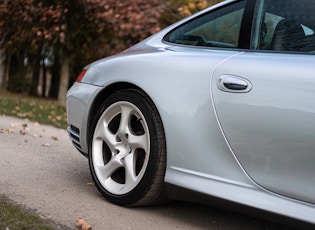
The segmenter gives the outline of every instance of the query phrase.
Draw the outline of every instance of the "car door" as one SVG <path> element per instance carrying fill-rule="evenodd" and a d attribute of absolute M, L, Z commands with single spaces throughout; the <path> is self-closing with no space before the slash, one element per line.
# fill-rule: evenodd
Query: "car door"
<path fill-rule="evenodd" d="M 173 136 L 178 138 L 175 144 L 168 142 L 168 151 L 173 153 L 168 155 L 168 166 L 178 172 L 184 170 L 196 175 L 201 173 L 209 178 L 224 178 L 224 180 L 241 181 L 248 184 L 248 178 L 243 172 L 226 146 L 224 146 L 224 138 L 216 135 L 220 133 L 211 104 L 210 83 L 213 70 L 215 70 L 218 64 L 231 57 L 242 53 L 244 49 L 248 49 L 250 39 L 245 32 L 248 28 L 244 27 L 245 22 L 252 20 L 253 12 L 255 5 L 255 0 L 231 0 L 208 9 L 198 14 L 191 19 L 181 24 L 166 34 L 163 40 L 168 46 L 167 56 L 159 61 L 158 70 L 154 72 L 159 80 L 163 75 L 170 79 L 175 78 L 178 83 L 178 89 L 173 89 L 172 96 L 180 92 L 180 99 L 183 103 L 175 106 L 181 106 L 182 114 L 173 114 L 172 118 L 173 120 L 169 120 L 164 124 L 167 129 L 169 136 Z M 169 170 L 166 174 L 166 181 L 170 183 L 178 183 L 178 182 Z M 187 131 L 178 135 L 178 129 L 174 125 L 178 124 L 180 118 L 180 124 L 185 124 Z M 189 142 L 185 145 L 177 145 L 184 140 Z M 180 181 L 186 186 L 191 186 L 190 184 Z M 197 147 L 193 144 L 188 143 L 199 143 Z M 200 132 L 192 132 L 192 130 L 200 130 Z M 200 120 L 197 122 L 192 122 L 192 120 Z M 201 189 L 207 188 L 204 185 Z M 198 95 L 198 99 L 197 97 L 191 95 Z"/>
<path fill-rule="evenodd" d="M 250 178 L 263 188 L 281 195 L 311 203 L 315 203 L 315 84 L 315 57 L 313 53 L 315 49 L 314 20 L 315 1 L 272 0 L 258 1 L 252 33 L 253 37 L 252 44 L 255 50 L 249 51 L 229 59 L 218 66 L 213 75 L 212 82 L 212 91 L 214 104 L 221 130 L 235 156 Z M 292 23 L 293 18 L 296 22 Z M 298 29 L 294 27 L 302 27 Z"/>

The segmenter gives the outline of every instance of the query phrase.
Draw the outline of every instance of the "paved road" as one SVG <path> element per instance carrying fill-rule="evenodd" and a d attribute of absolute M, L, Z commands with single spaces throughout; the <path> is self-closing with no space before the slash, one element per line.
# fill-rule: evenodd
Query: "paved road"
<path fill-rule="evenodd" d="M 92 183 L 88 167 L 88 161 L 76 151 L 68 139 L 66 131 L 10 117 L 0 116 L 0 195 L 3 195 L 17 203 L 34 210 L 40 215 L 64 226 L 74 229 L 76 220 L 81 217 L 91 224 L 94 230 L 111 229 L 166 229 L 274 229 L 285 229 L 286 227 L 235 213 L 201 205 L 182 202 L 175 202 L 161 206 L 129 209 L 113 205 L 101 197 Z"/>

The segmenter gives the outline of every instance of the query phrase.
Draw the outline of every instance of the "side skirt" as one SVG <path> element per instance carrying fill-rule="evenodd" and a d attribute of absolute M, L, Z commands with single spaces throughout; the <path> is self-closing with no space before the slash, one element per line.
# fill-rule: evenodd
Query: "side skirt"
<path fill-rule="evenodd" d="M 314 229 L 315 227 L 313 224 L 305 222 L 299 220 L 284 216 L 274 213 L 269 212 L 256 208 L 251 207 L 234 202 L 226 200 L 205 194 L 200 193 L 184 188 L 169 183 L 165 183 L 165 193 L 167 197 L 172 200 L 182 201 L 186 201 L 194 203 L 198 203 L 204 205 L 209 205 L 217 208 L 224 209 L 238 213 L 265 220 L 288 226 L 288 227 L 292 228 L 292 227 L 300 229 Z"/>

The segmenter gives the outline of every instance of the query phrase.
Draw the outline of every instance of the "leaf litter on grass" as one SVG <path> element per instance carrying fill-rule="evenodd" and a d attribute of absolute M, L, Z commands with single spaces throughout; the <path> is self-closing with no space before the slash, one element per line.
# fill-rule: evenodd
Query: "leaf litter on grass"
<path fill-rule="evenodd" d="M 59 128 L 66 128 L 67 124 L 67 120 L 66 111 L 65 107 L 61 106 L 54 100 L 28 97 L 23 95 L 9 94 L 0 94 L 0 114 L 4 114 L 10 116 L 14 116 L 20 118 L 38 122 L 43 124 L 47 124 L 52 125 Z"/>

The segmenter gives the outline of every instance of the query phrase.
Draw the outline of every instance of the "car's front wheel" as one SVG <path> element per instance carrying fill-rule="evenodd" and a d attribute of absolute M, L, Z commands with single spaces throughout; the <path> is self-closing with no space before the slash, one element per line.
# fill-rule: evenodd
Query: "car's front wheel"
<path fill-rule="evenodd" d="M 163 193 L 163 187 L 166 162 L 166 147 L 163 127 L 161 119 L 155 106 L 147 95 L 138 90 L 122 90 L 113 94 L 105 100 L 95 116 L 92 126 L 92 136 L 90 147 L 89 158 L 90 170 L 96 186 L 102 195 L 110 201 L 117 204 L 125 206 L 135 206 L 155 204 L 165 200 Z"/>

